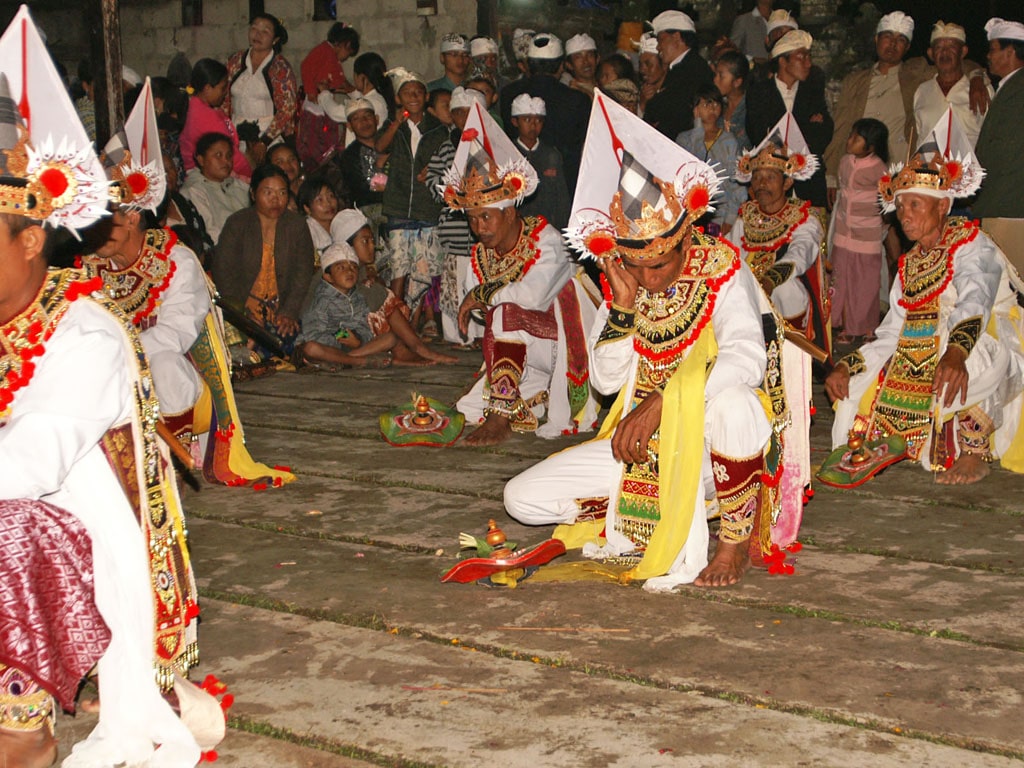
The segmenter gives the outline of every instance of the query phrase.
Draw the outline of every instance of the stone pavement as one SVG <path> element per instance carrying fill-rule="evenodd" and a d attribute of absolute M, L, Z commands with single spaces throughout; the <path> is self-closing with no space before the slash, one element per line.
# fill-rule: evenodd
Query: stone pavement
<path fill-rule="evenodd" d="M 686 586 L 667 596 L 605 583 L 523 584 L 513 591 L 440 583 L 437 576 L 454 562 L 459 531 L 481 533 L 492 516 L 515 542 L 537 543 L 551 531 L 518 526 L 503 514 L 503 482 L 549 453 L 583 439 L 518 436 L 497 449 L 395 449 L 380 441 L 377 416 L 417 391 L 451 402 L 471 380 L 480 354 L 465 353 L 459 366 L 276 375 L 237 387 L 249 448 L 258 460 L 292 466 L 300 480 L 282 489 L 259 492 L 209 486 L 185 493 L 193 557 L 203 598 L 200 677 L 211 671 L 228 683 L 237 700 L 218 764 L 229 766 L 529 766 L 1004 766 L 1024 761 L 1024 531 L 1019 478 L 999 469 L 981 488 L 940 488 L 917 466 L 898 465 L 860 491 L 838 493 L 820 487 L 806 511 L 796 575 L 784 578 L 753 571 L 738 587 L 713 592 Z M 830 412 L 819 390 L 813 440 L 819 463 L 827 447 Z M 64 746 L 88 730 L 89 717 L 62 720 Z"/>

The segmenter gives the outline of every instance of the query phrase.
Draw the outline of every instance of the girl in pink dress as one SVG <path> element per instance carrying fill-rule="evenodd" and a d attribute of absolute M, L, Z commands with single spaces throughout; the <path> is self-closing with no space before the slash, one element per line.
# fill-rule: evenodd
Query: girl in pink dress
<path fill-rule="evenodd" d="M 179 144 L 185 170 L 189 171 L 196 165 L 195 154 L 196 142 L 205 134 L 212 132 L 231 136 L 233 148 L 233 175 L 246 182 L 251 178 L 252 168 L 246 154 L 239 150 L 239 141 L 235 125 L 219 108 L 224 101 L 228 87 L 228 75 L 226 67 L 215 59 L 201 59 L 194 65 L 188 90 L 190 96 L 186 120 L 179 139 Z"/>
<path fill-rule="evenodd" d="M 831 314 L 834 328 L 843 330 L 837 339 L 838 344 L 851 344 L 859 337 L 870 341 L 880 320 L 880 292 L 884 226 L 878 198 L 878 182 L 886 172 L 888 160 L 888 130 L 882 122 L 872 118 L 863 118 L 854 123 L 846 145 L 846 153 L 840 161 L 838 194 L 833 214 L 830 259 L 832 264 L 834 289 Z"/>

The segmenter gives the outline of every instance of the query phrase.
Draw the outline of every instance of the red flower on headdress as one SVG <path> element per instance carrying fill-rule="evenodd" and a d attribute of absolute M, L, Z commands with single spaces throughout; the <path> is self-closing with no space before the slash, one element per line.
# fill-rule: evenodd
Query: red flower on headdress
<path fill-rule="evenodd" d="M 471 128 L 466 130 L 462 134 L 461 141 L 466 142 L 472 141 L 472 140 L 477 138 L 479 134 L 475 128 Z"/>
<path fill-rule="evenodd" d="M 684 201 L 684 205 L 687 211 L 692 211 L 707 207 L 709 203 L 709 194 L 707 188 L 703 186 L 697 186 L 690 190 Z"/>
<path fill-rule="evenodd" d="M 50 193 L 54 197 L 58 197 L 64 193 L 68 187 L 68 180 L 64 173 L 55 168 L 50 168 L 40 173 L 39 180 Z"/>
<path fill-rule="evenodd" d="M 962 164 L 956 161 L 950 160 L 945 163 L 945 168 L 951 180 L 956 180 L 960 177 L 962 170 Z"/>
<path fill-rule="evenodd" d="M 615 248 L 615 241 L 611 236 L 604 233 L 597 233 L 586 239 L 586 245 L 590 252 L 597 256 L 600 256 Z"/>
<path fill-rule="evenodd" d="M 796 170 L 802 169 L 806 164 L 806 157 L 801 154 L 794 154 L 791 158 L 791 162 L 793 166 Z"/>
<path fill-rule="evenodd" d="M 134 195 L 138 196 L 144 193 L 147 189 L 149 185 L 147 177 L 142 172 L 136 172 L 128 175 L 125 180 L 127 185 Z"/>
<path fill-rule="evenodd" d="M 523 181 L 520 177 L 516 176 L 509 177 L 509 183 L 512 188 L 517 192 L 521 189 L 523 185 Z"/>

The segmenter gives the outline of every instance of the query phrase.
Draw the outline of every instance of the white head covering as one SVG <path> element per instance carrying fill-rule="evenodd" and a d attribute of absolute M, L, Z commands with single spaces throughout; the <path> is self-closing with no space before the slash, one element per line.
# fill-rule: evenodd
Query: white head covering
<path fill-rule="evenodd" d="M 771 50 L 771 57 L 774 59 L 784 54 L 803 49 L 810 50 L 813 42 L 812 36 L 805 31 L 795 29 L 787 32 L 777 41 Z"/>
<path fill-rule="evenodd" d="M 347 101 L 345 108 L 345 116 L 347 120 L 349 118 L 355 113 L 362 110 L 370 110 L 371 112 L 375 112 L 374 105 L 368 100 L 364 98 L 358 98 Z"/>
<path fill-rule="evenodd" d="M 499 53 L 498 44 L 492 39 L 488 37 L 476 37 L 469 42 L 469 50 L 471 57 L 476 57 Z"/>
<path fill-rule="evenodd" d="M 588 183 L 577 185 L 568 228 L 565 232 L 566 241 L 585 259 L 596 259 L 616 248 L 637 260 L 654 257 L 677 244 L 689 225 L 710 209 L 721 182 L 715 170 L 597 89 L 595 93 L 579 173 Z"/>
<path fill-rule="evenodd" d="M 549 33 L 543 32 L 534 35 L 530 42 L 527 58 L 540 59 L 556 59 L 563 57 L 563 47 L 559 38 Z"/>
<path fill-rule="evenodd" d="M 120 205 L 133 209 L 146 209 L 155 213 L 166 193 L 166 176 L 164 167 L 150 80 L 147 76 L 142 90 L 122 130 L 113 135 L 104 148 L 108 177 L 113 183 L 110 190 L 112 199 Z"/>
<path fill-rule="evenodd" d="M 535 115 L 546 116 L 546 106 L 544 100 L 539 97 L 532 97 L 526 93 L 522 93 L 513 100 L 511 107 L 511 117 L 517 117 L 523 115 Z"/>
<path fill-rule="evenodd" d="M 336 242 L 327 247 L 321 256 L 320 261 L 322 270 L 327 271 L 330 267 L 336 263 L 344 261 L 352 262 L 358 264 L 359 260 L 357 255 L 352 246 L 345 242 Z"/>
<path fill-rule="evenodd" d="M 8 166 L 0 175 L 0 212 L 20 215 L 54 227 L 65 227 L 74 234 L 108 214 L 108 180 L 26 6 L 22 5 L 0 39 L 0 148 L 8 152 Z M 21 165 L 20 169 L 12 167 L 15 158 Z"/>
<path fill-rule="evenodd" d="M 137 86 L 143 83 L 142 77 L 133 69 L 127 66 L 122 66 L 122 80 L 127 81 L 132 87 Z"/>
<path fill-rule="evenodd" d="M 501 128 L 481 104 L 473 104 L 452 163 L 438 187 L 447 206 L 453 209 L 484 208 L 505 208 L 519 204 L 536 190 L 539 180 L 535 169 L 523 156 Z"/>
<path fill-rule="evenodd" d="M 913 36 L 914 26 L 914 19 L 901 11 L 894 11 L 881 17 L 876 28 L 876 35 L 886 32 L 893 32 L 903 35 L 907 40 L 911 40 Z"/>
<path fill-rule="evenodd" d="M 760 144 L 740 156 L 734 178 L 738 183 L 750 183 L 753 172 L 761 168 L 771 168 L 796 181 L 803 181 L 811 178 L 820 166 L 819 160 L 810 150 L 796 120 L 787 111 Z"/>
<path fill-rule="evenodd" d="M 483 93 L 472 88 L 465 88 L 460 85 L 453 90 L 449 107 L 452 110 L 463 108 L 470 108 L 474 103 L 478 103 L 486 109 L 486 98 Z"/>
<path fill-rule="evenodd" d="M 772 12 L 769 17 L 767 23 L 767 34 L 770 35 L 775 29 L 782 28 L 799 29 L 798 23 L 788 10 L 778 9 Z"/>
<path fill-rule="evenodd" d="M 641 55 L 646 54 L 658 54 L 656 33 L 649 31 L 642 34 L 640 41 L 634 41 L 634 45 Z"/>
<path fill-rule="evenodd" d="M 369 225 L 365 215 L 355 208 L 341 209 L 332 220 L 330 227 L 331 238 L 334 243 L 345 243 L 362 228 Z"/>
<path fill-rule="evenodd" d="M 986 22 L 985 29 L 988 40 L 1005 39 L 1024 41 L 1024 26 L 1021 22 L 1005 20 L 1001 18 L 995 17 Z"/>
<path fill-rule="evenodd" d="M 531 41 L 536 34 L 534 30 L 517 28 L 514 32 L 512 45 L 515 58 L 518 60 L 525 60 L 528 56 Z"/>
<path fill-rule="evenodd" d="M 963 27 L 954 23 L 945 23 L 939 19 L 933 27 L 930 38 L 930 42 L 933 43 L 937 40 L 942 39 L 954 39 L 962 42 L 966 42 L 966 34 Z"/>
<path fill-rule="evenodd" d="M 681 11 L 675 10 L 668 10 L 659 14 L 652 20 L 648 23 L 651 27 L 655 35 L 665 31 L 687 31 L 694 32 L 696 31 L 694 23 L 690 16 Z"/>
<path fill-rule="evenodd" d="M 569 38 L 565 46 L 565 52 L 567 56 L 586 51 L 597 51 L 597 46 L 595 41 L 589 34 L 583 33 Z"/>
<path fill-rule="evenodd" d="M 943 199 L 967 198 L 975 194 L 980 187 L 986 173 L 975 155 L 972 146 L 952 108 L 948 108 L 946 112 L 926 135 L 909 164 L 897 163 L 892 165 L 887 175 L 879 181 L 879 196 L 883 211 L 890 212 L 895 209 L 896 198 L 903 193 L 913 193 Z"/>
<path fill-rule="evenodd" d="M 418 82 L 426 88 L 426 81 L 422 76 L 415 72 L 400 66 L 389 70 L 385 74 L 391 78 L 393 88 L 396 96 L 403 86 L 411 82 Z"/>
<path fill-rule="evenodd" d="M 468 43 L 465 36 L 455 33 L 443 35 L 440 46 L 440 53 L 463 52 L 469 53 Z"/>

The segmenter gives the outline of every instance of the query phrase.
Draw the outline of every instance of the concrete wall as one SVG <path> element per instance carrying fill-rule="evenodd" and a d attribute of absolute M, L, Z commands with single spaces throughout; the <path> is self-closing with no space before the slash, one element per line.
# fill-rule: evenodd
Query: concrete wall
<path fill-rule="evenodd" d="M 203 56 L 225 60 L 228 55 L 247 46 L 248 4 L 245 0 L 205 0 L 203 26 L 182 28 L 180 3 L 175 0 L 158 0 L 142 4 L 123 4 L 121 11 L 123 61 L 141 74 L 164 75 L 173 56 L 181 50 L 192 63 Z M 361 34 L 361 52 L 373 51 L 381 54 L 389 66 L 402 65 L 419 71 L 430 79 L 442 74 L 437 49 L 441 36 L 449 32 L 474 33 L 476 25 L 476 0 L 438 0 L 438 16 L 422 17 L 416 15 L 415 0 L 359 0 L 338 4 L 346 7 L 342 20 L 353 25 Z M 313 0 L 266 0 L 266 10 L 280 18 L 288 29 L 289 40 L 282 53 L 296 70 L 310 49 L 325 39 L 332 21 L 312 21 Z M 351 79 L 351 61 L 344 66 Z"/>

